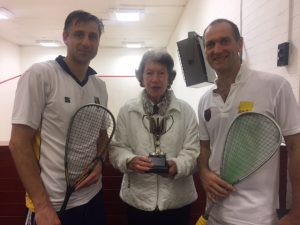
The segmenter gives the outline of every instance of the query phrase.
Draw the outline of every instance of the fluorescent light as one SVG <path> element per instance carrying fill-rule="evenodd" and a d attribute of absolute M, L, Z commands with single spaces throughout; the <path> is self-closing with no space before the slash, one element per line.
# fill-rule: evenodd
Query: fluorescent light
<path fill-rule="evenodd" d="M 61 46 L 61 43 L 59 41 L 51 40 L 37 40 L 39 41 L 35 41 L 40 45 L 46 47 L 57 47 Z"/>
<path fill-rule="evenodd" d="M 130 48 L 142 48 L 144 44 L 145 43 L 139 42 L 128 42 L 124 43 L 125 47 Z"/>
<path fill-rule="evenodd" d="M 135 22 L 140 20 L 141 19 L 141 15 L 142 11 L 140 10 L 136 10 L 130 9 L 132 10 L 127 9 L 125 10 L 119 10 L 115 11 L 115 15 L 117 20 L 119 21 L 128 22 Z"/>
<path fill-rule="evenodd" d="M 8 19 L 13 17 L 14 15 L 14 14 L 5 8 L 1 7 L 0 8 L 0 19 Z"/>

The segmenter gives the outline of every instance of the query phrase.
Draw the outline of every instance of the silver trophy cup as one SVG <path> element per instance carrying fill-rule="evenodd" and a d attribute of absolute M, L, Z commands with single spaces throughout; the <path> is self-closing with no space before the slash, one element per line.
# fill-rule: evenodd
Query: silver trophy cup
<path fill-rule="evenodd" d="M 151 160 L 153 165 L 152 168 L 147 172 L 152 173 L 168 173 L 168 164 L 166 158 L 166 153 L 161 150 L 160 145 L 160 139 L 162 135 L 169 131 L 172 126 L 174 122 L 172 115 L 170 115 L 163 117 L 156 115 L 148 116 L 150 115 L 144 115 L 143 118 L 143 123 L 145 128 L 152 134 L 153 134 L 154 146 L 155 147 L 154 152 L 149 153 L 149 157 Z"/>

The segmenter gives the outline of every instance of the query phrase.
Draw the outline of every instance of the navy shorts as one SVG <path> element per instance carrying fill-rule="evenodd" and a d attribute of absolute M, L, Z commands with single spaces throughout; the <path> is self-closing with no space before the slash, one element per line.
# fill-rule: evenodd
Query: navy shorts
<path fill-rule="evenodd" d="M 102 189 L 98 194 L 93 197 L 89 202 L 83 205 L 66 210 L 62 215 L 60 215 L 61 224 L 64 225 L 106 225 L 103 194 Z M 35 214 L 28 211 L 26 220 L 25 225 L 35 225 Z"/>

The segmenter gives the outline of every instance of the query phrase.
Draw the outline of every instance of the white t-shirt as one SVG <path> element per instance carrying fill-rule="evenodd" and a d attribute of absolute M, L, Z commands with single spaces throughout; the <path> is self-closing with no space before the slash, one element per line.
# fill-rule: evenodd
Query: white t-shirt
<path fill-rule="evenodd" d="M 210 170 L 220 173 L 220 168 L 222 155 L 226 137 L 230 125 L 239 112 L 242 104 L 246 102 L 248 105 L 246 111 L 252 111 L 261 113 L 269 116 L 275 120 L 279 125 L 282 131 L 283 136 L 295 134 L 300 132 L 300 112 L 290 85 L 285 79 L 277 75 L 251 70 L 242 65 L 235 82 L 231 87 L 230 91 L 225 104 L 220 95 L 213 92 L 216 86 L 207 91 L 200 100 L 198 108 L 199 126 L 200 140 L 210 140 L 210 145 L 211 153 L 209 161 Z M 279 155 L 277 152 L 266 164 L 242 182 L 235 185 L 237 191 L 224 200 L 219 202 L 215 205 L 211 214 L 217 219 L 231 224 L 248 225 L 270 225 L 275 223 L 276 219 L 276 208 L 278 203 L 279 167 Z"/>
<path fill-rule="evenodd" d="M 27 125 L 38 131 L 37 136 L 41 144 L 36 146 L 35 150 L 38 156 L 41 170 L 41 176 L 52 203 L 56 210 L 59 210 L 64 199 L 66 188 L 64 161 L 66 137 L 70 119 L 77 109 L 86 104 L 93 103 L 98 103 L 105 106 L 107 105 L 107 92 L 105 83 L 95 76 L 96 72 L 89 67 L 87 74 L 87 78 L 81 82 L 76 79 L 69 70 L 61 55 L 56 60 L 40 63 L 34 65 L 22 75 L 19 81 L 16 93 L 12 119 L 12 124 L 22 124 Z M 67 208 L 78 206 L 86 203 L 97 194 L 102 187 L 101 179 L 97 184 L 92 185 L 79 191 L 74 192 L 69 200 Z M 28 200 L 27 207 L 32 208 Z"/>

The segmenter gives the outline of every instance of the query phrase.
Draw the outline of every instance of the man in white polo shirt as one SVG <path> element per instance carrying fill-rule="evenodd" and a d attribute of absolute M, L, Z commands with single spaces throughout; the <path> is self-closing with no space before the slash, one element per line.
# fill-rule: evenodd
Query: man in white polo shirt
<path fill-rule="evenodd" d="M 82 183 L 80 188 L 73 193 L 68 203 L 66 212 L 59 217 L 56 212 L 60 210 L 66 191 L 66 187 L 64 163 L 64 155 L 67 131 L 71 117 L 81 106 L 91 103 L 96 103 L 107 106 L 107 92 L 105 83 L 95 76 L 97 72 L 89 67 L 90 62 L 97 54 L 100 38 L 104 28 L 102 21 L 94 15 L 81 10 L 77 10 L 70 13 L 66 19 L 63 34 L 63 39 L 67 49 L 67 57 L 58 56 L 55 60 L 34 64 L 22 75 L 18 83 L 12 118 L 12 131 L 10 143 L 11 152 L 21 179 L 27 192 L 26 203 L 28 210 L 26 225 L 78 225 L 100 225 L 105 224 L 101 178 L 102 164 L 97 165 L 91 175 Z"/>
<path fill-rule="evenodd" d="M 204 44 L 206 58 L 211 66 L 216 72 L 218 76 L 214 86 L 204 94 L 200 100 L 198 110 L 200 138 L 201 152 L 198 160 L 201 180 L 209 201 L 217 202 L 209 216 L 208 225 L 291 225 L 300 224 L 300 173 L 298 172 L 300 163 L 300 111 L 289 83 L 283 78 L 277 75 L 251 70 L 241 63 L 240 55 L 243 47 L 243 40 L 236 25 L 227 19 L 216 19 L 204 30 Z M 289 171 L 292 183 L 292 190 L 293 200 L 291 212 L 278 221 L 276 214 L 276 209 L 278 202 L 279 165 L 279 155 L 277 154 L 273 157 L 262 167 L 249 177 L 233 187 L 219 177 L 221 161 L 225 140 L 231 123 L 238 114 L 246 111 L 254 111 L 270 116 L 278 123 L 282 131 L 289 154 L 290 162 Z"/>

